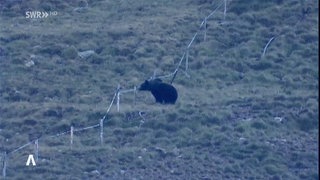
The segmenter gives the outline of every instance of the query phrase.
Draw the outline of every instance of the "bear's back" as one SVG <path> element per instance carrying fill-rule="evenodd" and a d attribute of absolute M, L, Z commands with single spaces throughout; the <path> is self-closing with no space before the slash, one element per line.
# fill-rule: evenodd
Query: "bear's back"
<path fill-rule="evenodd" d="M 177 91 L 172 85 L 165 83 L 164 83 L 160 81 L 152 81 L 154 82 L 150 82 L 150 90 L 153 95 L 156 99 L 156 102 L 167 104 L 167 103 L 174 104 L 176 101 L 178 97 L 178 95 Z"/>
<path fill-rule="evenodd" d="M 165 83 L 163 83 L 161 79 L 155 79 L 151 80 L 147 80 L 140 86 L 139 90 L 146 91 L 151 91 L 152 94 L 155 98 L 157 103 L 158 102 L 164 104 L 174 104 L 176 101 L 178 97 L 178 95 L 177 91 L 172 85 Z"/>

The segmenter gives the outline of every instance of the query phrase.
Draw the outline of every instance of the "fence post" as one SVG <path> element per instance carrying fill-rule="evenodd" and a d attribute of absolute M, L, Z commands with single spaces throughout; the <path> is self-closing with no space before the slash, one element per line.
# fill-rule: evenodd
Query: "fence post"
<path fill-rule="evenodd" d="M 265 46 L 263 52 L 261 56 L 261 58 L 263 58 L 265 54 L 267 49 L 270 44 L 275 38 L 275 37 L 274 35 L 271 39 L 270 38 L 268 42 Z"/>
<path fill-rule="evenodd" d="M 227 5 L 227 0 L 224 0 L 224 11 L 223 15 L 224 13 L 224 19 L 223 17 L 224 21 L 226 17 Z"/>
<path fill-rule="evenodd" d="M 38 162 L 39 152 L 39 139 L 36 139 L 35 142 L 35 150 L 36 162 Z"/>
<path fill-rule="evenodd" d="M 4 152 L 3 159 L 3 166 L 2 175 L 4 179 L 6 177 L 6 173 L 7 159 L 7 152 Z"/>
<path fill-rule="evenodd" d="M 117 112 L 121 111 L 120 110 L 120 92 L 118 92 L 117 95 Z"/>
<path fill-rule="evenodd" d="M 103 124 L 105 117 L 105 116 L 101 119 L 100 120 L 100 144 L 103 145 Z"/>
<path fill-rule="evenodd" d="M 73 142 L 74 128 L 73 124 L 70 128 L 70 146 L 72 149 Z"/>
<path fill-rule="evenodd" d="M 142 111 L 139 111 L 139 115 L 142 119 L 140 121 L 139 128 L 141 128 L 141 126 L 145 123 L 145 119 L 142 114 Z"/>

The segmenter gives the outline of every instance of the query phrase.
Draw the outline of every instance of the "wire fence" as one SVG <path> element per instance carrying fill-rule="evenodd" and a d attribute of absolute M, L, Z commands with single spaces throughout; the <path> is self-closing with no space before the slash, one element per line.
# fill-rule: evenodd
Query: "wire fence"
<path fill-rule="evenodd" d="M 2 176 L 4 179 L 7 175 L 7 170 L 10 158 L 12 156 L 16 153 L 30 146 L 34 146 L 35 163 L 39 162 L 39 148 L 41 144 L 38 142 L 45 137 L 48 138 L 54 138 L 66 135 L 70 135 L 70 147 L 72 148 L 74 140 L 74 133 L 79 132 L 86 131 L 90 129 L 99 129 L 99 134 L 98 138 L 101 146 L 104 142 L 104 123 L 110 110 L 114 104 L 116 104 L 117 112 L 121 111 L 120 110 L 120 99 L 121 95 L 128 93 L 133 93 L 133 103 L 136 104 L 136 96 L 137 88 L 135 85 L 132 89 L 128 89 L 122 90 L 119 84 L 118 85 L 113 97 L 103 117 L 99 121 L 99 123 L 92 125 L 86 127 L 78 128 L 74 125 L 71 125 L 69 130 L 65 131 L 52 135 L 45 135 L 32 140 L 12 150 L 6 150 L 0 154 L 0 161 L 2 165 Z M 205 42 L 207 38 L 207 21 L 219 8 L 223 6 L 223 20 L 225 20 L 227 8 L 227 0 L 222 0 L 210 14 L 204 18 L 199 27 L 198 31 L 196 32 L 187 46 L 186 50 L 184 51 L 180 60 L 176 68 L 173 72 L 166 75 L 158 76 L 154 73 L 151 79 L 156 78 L 167 78 L 172 77 L 170 83 L 172 84 L 179 70 L 184 72 L 187 77 L 191 77 L 188 73 L 189 65 L 189 51 L 191 46 L 198 35 L 203 31 L 204 37 Z M 142 126 L 145 121 L 144 112 L 139 111 L 139 117 L 141 118 L 139 128 Z M 180 67 L 184 61 L 186 67 L 183 69 Z M 264 54 L 265 54 L 266 49 L 268 45 L 265 47 Z M 88 8 L 88 3 L 85 7 Z"/>

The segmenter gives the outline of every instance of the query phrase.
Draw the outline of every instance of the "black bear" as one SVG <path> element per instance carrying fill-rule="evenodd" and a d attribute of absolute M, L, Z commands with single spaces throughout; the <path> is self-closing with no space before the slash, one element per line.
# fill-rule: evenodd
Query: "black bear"
<path fill-rule="evenodd" d="M 155 97 L 156 101 L 156 102 L 164 104 L 174 104 L 176 101 L 178 96 L 177 91 L 172 85 L 165 83 L 162 82 L 162 80 L 157 78 L 158 79 L 149 80 L 151 81 L 145 80 L 145 82 L 140 86 L 139 90 L 146 91 L 151 91 L 152 95 Z"/>

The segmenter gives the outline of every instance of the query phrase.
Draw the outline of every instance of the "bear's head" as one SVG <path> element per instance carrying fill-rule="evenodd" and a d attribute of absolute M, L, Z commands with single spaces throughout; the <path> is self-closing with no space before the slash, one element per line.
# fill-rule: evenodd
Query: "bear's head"
<path fill-rule="evenodd" d="M 143 90 L 141 91 L 146 90 L 150 90 L 149 87 L 150 89 L 149 81 L 148 80 L 144 80 L 146 81 L 140 85 L 139 90 Z"/>
<path fill-rule="evenodd" d="M 162 80 L 158 78 L 148 81 L 149 80 L 145 80 L 145 82 L 140 85 L 139 90 L 146 91 L 150 91 L 152 87 L 156 84 L 158 84 L 162 82 Z"/>

